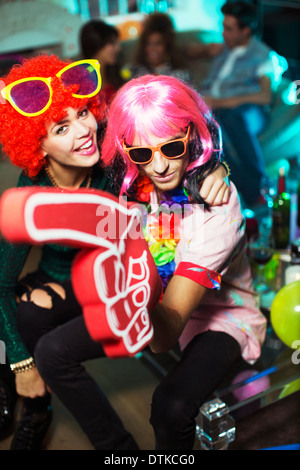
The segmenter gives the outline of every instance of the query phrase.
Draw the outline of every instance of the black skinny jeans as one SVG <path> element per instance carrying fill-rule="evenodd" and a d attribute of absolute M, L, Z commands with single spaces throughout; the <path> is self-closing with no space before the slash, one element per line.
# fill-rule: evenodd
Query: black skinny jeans
<path fill-rule="evenodd" d="M 214 392 L 231 369 L 240 362 L 242 362 L 239 345 L 235 339 L 227 334 L 222 332 L 207 331 L 195 337 L 183 352 L 182 358 L 158 386 L 153 395 L 151 419 L 151 423 L 154 429 L 156 441 L 156 450 L 192 450 L 195 439 L 195 419 L 201 406 Z"/>
<path fill-rule="evenodd" d="M 26 346 L 34 356 L 40 375 L 76 419 L 96 449 L 109 450 L 136 450 L 137 446 L 132 437 L 124 428 L 122 423 L 98 385 L 87 372 L 82 364 L 86 360 L 104 357 L 104 353 L 100 344 L 92 341 L 86 329 L 81 310 L 74 296 L 70 282 L 61 283 L 66 295 L 64 300 L 49 287 L 44 285 L 54 280 L 40 273 L 23 280 L 28 285 L 45 289 L 52 298 L 53 307 L 49 309 L 39 307 L 30 302 L 30 291 L 27 295 L 29 302 L 20 302 L 17 313 L 18 325 Z M 196 337 L 186 348 L 180 361 L 157 388 L 153 396 L 151 422 L 155 433 L 157 450 L 187 450 L 193 448 L 195 436 L 195 418 L 202 403 L 206 401 L 235 363 L 240 360 L 240 347 L 232 337 L 224 333 L 208 331 Z M 26 399 L 26 407 L 46 406 L 48 398 Z"/>
<path fill-rule="evenodd" d="M 18 327 L 26 346 L 35 359 L 40 375 L 75 418 L 96 449 L 100 450 L 134 450 L 138 448 L 133 438 L 125 429 L 121 421 L 106 397 L 92 377 L 88 374 L 82 363 L 87 360 L 98 358 L 105 356 L 102 346 L 91 339 L 86 329 L 81 309 L 73 293 L 71 282 L 67 281 L 60 284 L 64 291 L 64 298 L 46 285 L 50 282 L 59 284 L 42 272 L 38 272 L 28 276 L 23 280 L 18 295 L 27 294 L 27 301 L 20 301 L 17 312 Z M 38 288 L 47 292 L 51 298 L 52 308 L 39 307 L 32 302 L 30 295 L 32 288 Z M 49 401 L 49 394 L 47 397 L 25 400 L 25 406 L 34 410 L 43 408 Z"/>

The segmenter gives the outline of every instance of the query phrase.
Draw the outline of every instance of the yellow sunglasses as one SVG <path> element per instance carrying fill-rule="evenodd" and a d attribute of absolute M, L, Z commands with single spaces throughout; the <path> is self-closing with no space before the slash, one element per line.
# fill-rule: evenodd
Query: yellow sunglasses
<path fill-rule="evenodd" d="M 1 90 L 1 94 L 13 107 L 17 111 L 22 115 L 31 117 L 39 115 L 43 113 L 51 106 L 53 91 L 51 87 L 51 78 L 35 77 L 28 77 L 16 81 L 10 84 Z M 92 59 L 90 60 L 82 60 L 71 63 L 57 73 L 56 77 L 60 78 L 65 87 L 77 85 L 78 89 L 71 95 L 78 98 L 89 98 L 94 96 L 100 91 L 101 87 L 100 63 L 96 60 Z"/>

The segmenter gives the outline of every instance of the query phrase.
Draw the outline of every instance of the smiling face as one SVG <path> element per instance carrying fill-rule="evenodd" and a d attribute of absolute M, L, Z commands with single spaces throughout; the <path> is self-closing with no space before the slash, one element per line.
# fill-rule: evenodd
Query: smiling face
<path fill-rule="evenodd" d="M 69 167 L 88 168 L 96 164 L 99 159 L 99 152 L 97 144 L 97 123 L 94 116 L 86 106 L 82 108 L 75 109 L 73 108 L 68 108 L 66 114 L 61 121 L 57 123 L 53 122 L 48 125 L 48 132 L 42 143 L 42 149 L 44 156 L 47 156 L 50 166 L 53 162 L 56 166 L 65 167 Z"/>
<path fill-rule="evenodd" d="M 178 158 L 170 159 L 165 158 L 162 153 L 158 150 L 155 151 L 152 161 L 146 164 L 139 165 L 139 169 L 150 178 L 158 191 L 161 192 L 169 191 L 175 189 L 181 183 L 189 163 L 188 146 L 185 154 Z M 186 136 L 186 130 L 182 130 L 174 133 L 166 138 L 161 138 L 149 133 L 147 140 L 142 137 L 135 136 L 132 146 L 154 146 L 184 137 Z"/>

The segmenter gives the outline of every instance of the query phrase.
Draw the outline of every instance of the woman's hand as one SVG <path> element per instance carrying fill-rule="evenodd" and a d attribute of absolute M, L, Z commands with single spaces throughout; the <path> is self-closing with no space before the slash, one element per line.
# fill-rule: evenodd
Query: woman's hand
<path fill-rule="evenodd" d="M 228 202 L 230 193 L 228 173 L 227 172 L 223 165 L 219 165 L 217 169 L 212 173 L 206 177 L 201 186 L 199 191 L 200 195 L 206 203 L 213 206 L 220 205 L 224 204 Z"/>
<path fill-rule="evenodd" d="M 46 392 L 46 387 L 45 383 L 39 374 L 37 368 L 35 367 L 27 371 L 16 374 L 15 378 L 16 386 L 16 390 L 19 395 L 24 397 L 33 398 L 44 396 Z"/>

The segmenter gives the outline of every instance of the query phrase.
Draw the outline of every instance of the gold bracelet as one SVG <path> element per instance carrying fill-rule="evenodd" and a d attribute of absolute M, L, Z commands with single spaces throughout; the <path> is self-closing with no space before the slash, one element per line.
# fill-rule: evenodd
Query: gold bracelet
<path fill-rule="evenodd" d="M 10 364 L 10 367 L 14 374 L 22 373 L 27 371 L 35 367 L 35 363 L 33 358 L 31 357 L 25 360 L 14 364 Z"/>
<path fill-rule="evenodd" d="M 230 173 L 230 169 L 227 163 L 223 160 L 220 161 L 222 162 L 220 162 L 226 170 L 227 171 L 227 175 L 225 176 L 229 177 L 231 172 Z"/>

